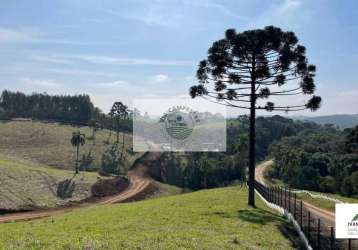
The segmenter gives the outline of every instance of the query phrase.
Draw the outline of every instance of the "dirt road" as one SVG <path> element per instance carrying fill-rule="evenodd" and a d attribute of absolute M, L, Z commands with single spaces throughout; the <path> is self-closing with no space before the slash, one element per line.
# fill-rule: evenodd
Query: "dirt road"
<path fill-rule="evenodd" d="M 147 168 L 146 161 L 155 161 L 161 155 L 158 153 L 147 153 L 135 162 L 131 170 L 128 171 L 128 176 L 130 184 L 124 191 L 118 194 L 111 196 L 92 202 L 85 203 L 71 206 L 67 207 L 63 207 L 38 211 L 21 212 L 0 216 L 0 223 L 11 222 L 16 221 L 37 219 L 50 216 L 64 213 L 72 211 L 76 209 L 98 205 L 105 205 L 118 203 L 126 201 L 136 196 L 145 191 L 148 186 L 150 185 L 151 181 L 150 177 L 146 174 L 147 172 Z"/>
<path fill-rule="evenodd" d="M 273 162 L 272 160 L 268 160 L 261 163 L 257 166 L 256 165 L 255 173 L 255 177 L 256 181 L 257 181 L 266 186 L 264 178 L 264 173 L 267 167 L 274 163 Z"/>
<path fill-rule="evenodd" d="M 315 216 L 324 219 L 324 223 L 328 226 L 334 226 L 335 224 L 335 213 L 326 210 L 315 206 L 309 203 L 305 202 L 303 202 L 309 210 L 313 216 Z M 265 170 L 274 162 L 272 160 L 268 160 L 263 162 L 257 166 L 256 165 L 255 175 L 255 179 L 259 182 L 266 186 L 264 178 L 264 174 Z"/>

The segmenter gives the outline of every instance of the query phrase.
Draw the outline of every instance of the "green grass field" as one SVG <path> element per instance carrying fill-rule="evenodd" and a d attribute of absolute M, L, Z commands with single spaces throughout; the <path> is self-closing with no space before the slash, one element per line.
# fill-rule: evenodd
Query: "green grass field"
<path fill-rule="evenodd" d="M 254 209 L 246 206 L 247 190 L 236 187 L 229 187 L 202 191 L 186 194 L 147 200 L 141 202 L 86 208 L 69 213 L 39 220 L 4 224 L 0 224 L 0 249 L 293 249 L 292 242 L 284 236 L 289 226 L 283 218 L 267 208 L 261 200 L 257 199 L 258 208 Z"/>
<path fill-rule="evenodd" d="M 0 154 L 7 155 L 21 159 L 25 159 L 29 161 L 63 169 L 74 169 L 76 155 L 75 150 L 69 142 L 73 132 L 79 130 L 90 138 L 92 135 L 92 130 L 88 127 L 76 127 L 68 125 L 64 125 L 57 123 L 48 123 L 33 121 L 13 121 L 9 122 L 0 122 Z M 106 142 L 110 131 L 104 130 L 96 133 L 95 145 L 93 140 L 87 140 L 86 144 L 80 149 L 80 155 L 88 155 L 90 151 L 93 161 L 89 167 L 96 169 L 100 168 L 103 153 L 112 146 L 116 139 L 113 132 L 108 145 Z M 127 167 L 128 169 L 136 159 L 143 154 L 135 153 L 137 154 L 127 154 Z M 132 136 L 125 134 L 125 144 L 127 148 L 132 148 Z M 120 135 L 120 142 L 121 144 L 122 135 Z"/>
<path fill-rule="evenodd" d="M 70 201 L 77 201 L 82 200 L 91 196 L 91 187 L 96 182 L 98 177 L 97 173 L 82 172 L 75 177 L 73 171 L 56 169 L 41 165 L 19 160 L 13 158 L 0 155 L 0 209 L 9 210 L 20 210 L 37 208 L 42 207 L 52 207 L 65 204 Z M 65 183 L 64 180 L 70 180 L 73 185 L 64 190 L 64 192 L 58 196 L 57 190 L 61 182 Z"/>

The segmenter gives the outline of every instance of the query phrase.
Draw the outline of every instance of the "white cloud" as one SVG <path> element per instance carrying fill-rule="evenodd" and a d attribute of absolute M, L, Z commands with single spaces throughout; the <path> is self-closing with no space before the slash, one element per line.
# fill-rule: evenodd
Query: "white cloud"
<path fill-rule="evenodd" d="M 103 82 L 95 84 L 98 86 L 105 87 L 110 87 L 125 86 L 127 87 L 129 84 L 127 81 L 117 80 L 118 81 L 107 82 Z"/>
<path fill-rule="evenodd" d="M 157 83 L 165 82 L 169 80 L 169 77 L 167 75 L 163 74 L 157 74 L 159 75 L 155 75 L 153 78 L 153 81 Z"/>
<path fill-rule="evenodd" d="M 288 12 L 286 11 L 293 11 L 299 7 L 300 7 L 302 3 L 301 2 L 300 0 L 284 0 L 282 4 L 278 6 L 276 12 L 279 13 L 284 14 Z"/>
<path fill-rule="evenodd" d="M 312 15 L 312 11 L 303 4 L 302 0 L 282 0 L 278 3 L 273 4 L 259 16 L 255 17 L 253 22 L 249 23 L 249 28 L 255 28 L 270 25 L 277 25 L 292 29 L 301 27 L 302 23 L 310 19 L 311 15 Z"/>
<path fill-rule="evenodd" d="M 48 63 L 61 64 L 73 64 L 74 62 L 72 60 L 61 58 L 54 56 L 45 56 L 33 55 L 35 56 L 31 56 L 31 59 L 36 61 Z"/>
<path fill-rule="evenodd" d="M 52 80 L 46 80 L 34 79 L 26 77 L 18 78 L 18 80 L 22 83 L 30 85 L 33 85 L 45 87 L 57 87 L 61 85 Z"/>
<path fill-rule="evenodd" d="M 0 27 L 0 43 L 14 43 L 27 42 L 31 41 L 37 37 L 39 35 L 33 32 L 20 30 L 6 29 L 8 28 L 6 28 Z"/>
<path fill-rule="evenodd" d="M 105 41 L 84 41 L 70 40 L 61 38 L 53 37 L 54 34 L 48 34 L 40 31 L 36 29 L 31 28 L 11 29 L 3 27 L 0 27 L 0 43 L 28 43 L 51 44 L 75 45 L 96 45 L 103 44 L 101 45 L 116 44 L 111 42 Z"/>
<path fill-rule="evenodd" d="M 90 71 L 81 70 L 71 69 L 60 69 L 54 68 L 52 69 L 48 69 L 45 71 L 52 73 L 64 75 L 83 76 L 89 76 L 108 77 L 112 77 L 117 75 L 116 73 L 112 72 L 108 72 Z"/>
<path fill-rule="evenodd" d="M 195 8 L 201 11 L 203 9 L 210 9 L 223 14 L 223 15 L 237 19 L 244 20 L 246 21 L 249 18 L 239 15 L 223 4 L 219 3 L 219 1 L 205 0 L 179 0 L 169 1 L 157 0 L 155 1 L 145 1 L 145 6 L 133 9 L 126 8 L 119 10 L 107 9 L 103 9 L 103 11 L 111 15 L 122 18 L 128 20 L 141 22 L 149 26 L 158 26 L 172 28 L 176 28 L 184 26 L 183 24 L 187 21 L 186 9 L 191 9 Z"/>
<path fill-rule="evenodd" d="M 213 1 L 203 0 L 195 0 L 197 1 L 189 0 L 182 0 L 182 3 L 188 5 L 200 7 L 202 8 L 213 9 L 217 11 L 221 12 L 225 15 L 238 19 L 244 20 L 247 21 L 248 19 L 249 18 L 239 15 L 233 11 L 229 8 L 224 5 Z"/>
<path fill-rule="evenodd" d="M 40 38 L 36 38 L 29 40 L 29 42 L 36 43 L 53 44 L 72 45 L 87 45 L 85 46 L 92 45 L 112 45 L 117 43 L 106 41 L 83 41 L 71 40 L 55 38 L 48 38 L 42 37 Z"/>
<path fill-rule="evenodd" d="M 176 60 L 168 60 L 154 59 L 136 58 L 114 57 L 103 56 L 95 55 L 68 55 L 66 56 L 62 56 L 64 57 L 76 59 L 84 61 L 91 63 L 101 64 L 124 65 L 152 65 L 175 66 L 191 66 L 195 65 L 195 62 L 190 61 Z"/>
<path fill-rule="evenodd" d="M 112 15 L 120 17 L 124 19 L 142 22 L 147 25 L 153 26 L 174 27 L 178 27 L 181 23 L 183 16 L 177 12 L 173 13 L 168 11 L 164 9 L 162 5 L 151 5 L 146 8 L 142 9 L 129 10 L 127 9 L 124 11 L 117 11 L 110 9 L 105 9 L 104 11 Z"/>

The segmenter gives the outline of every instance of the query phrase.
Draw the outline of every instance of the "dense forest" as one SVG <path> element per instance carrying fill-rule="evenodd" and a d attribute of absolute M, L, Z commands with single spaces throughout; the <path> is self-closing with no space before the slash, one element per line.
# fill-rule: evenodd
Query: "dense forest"
<path fill-rule="evenodd" d="M 0 106 L 2 110 L 2 118 L 25 118 L 54 120 L 58 120 L 79 123 L 88 123 L 94 115 L 95 109 L 88 95 L 51 95 L 39 93 L 34 93 L 29 95 L 19 92 L 13 92 L 5 90 L 1 93 Z"/>
<path fill-rule="evenodd" d="M 160 161 L 160 171 L 155 173 L 156 179 L 176 185 L 192 189 L 211 188 L 220 186 L 224 186 L 236 180 L 245 180 L 246 176 L 245 170 L 247 166 L 248 154 L 248 134 L 249 120 L 248 116 L 240 116 L 236 119 L 229 119 L 227 122 L 227 152 L 206 152 L 168 153 L 164 153 Z M 257 155 L 257 160 L 262 160 L 268 156 L 270 147 L 272 143 L 279 141 L 283 138 L 288 138 L 298 134 L 325 133 L 337 130 L 331 126 L 322 126 L 312 122 L 296 121 L 279 116 L 273 116 L 271 117 L 258 117 L 256 121 L 257 127 L 257 139 L 256 143 Z"/>
<path fill-rule="evenodd" d="M 341 131 L 332 128 L 318 131 L 320 132 L 304 131 L 295 136 L 287 137 L 273 144 L 270 150 L 271 155 L 275 160 L 274 166 L 269 173 L 271 177 L 280 179 L 293 187 L 318 191 L 338 193 L 349 196 L 358 196 L 358 125 L 354 128 Z"/>
<path fill-rule="evenodd" d="M 132 124 L 130 119 L 122 119 L 115 123 L 110 114 L 105 114 L 98 108 L 94 106 L 89 96 L 85 94 L 75 95 L 51 95 L 44 93 L 35 93 L 28 95 L 21 92 L 12 92 L 4 89 L 0 97 L 0 120 L 4 120 L 16 118 L 26 118 L 49 121 L 53 120 L 54 121 L 67 123 L 75 125 L 88 125 L 92 127 L 103 128 L 128 132 L 132 131 Z M 129 117 L 131 114 L 130 109 L 129 111 Z"/>

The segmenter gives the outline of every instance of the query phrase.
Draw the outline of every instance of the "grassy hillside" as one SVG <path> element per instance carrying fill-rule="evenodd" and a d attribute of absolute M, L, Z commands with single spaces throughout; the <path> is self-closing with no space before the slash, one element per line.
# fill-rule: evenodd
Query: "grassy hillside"
<path fill-rule="evenodd" d="M 95 173 L 84 173 L 74 176 L 73 171 L 61 170 L 17 160 L 12 158 L 5 157 L 0 155 L 0 210 L 21 210 L 42 207 L 52 207 L 64 204 L 70 201 L 78 201 L 91 196 L 91 187 L 97 181 L 98 175 Z"/>
<path fill-rule="evenodd" d="M 200 191 L 192 193 L 154 199 L 133 203 L 87 208 L 49 218 L 27 222 L 20 222 L 0 225 L 0 249 L 292 249 L 292 242 L 285 237 L 284 232 L 287 232 L 287 224 L 282 218 L 264 206 L 261 200 L 257 200 L 258 207 L 254 209 L 246 205 L 247 190 L 236 187 L 224 188 Z"/>
<path fill-rule="evenodd" d="M 56 123 L 49 123 L 25 121 L 13 121 L 9 122 L 0 122 L 0 154 L 13 156 L 20 159 L 25 159 L 33 162 L 64 169 L 74 169 L 75 156 L 75 150 L 69 142 L 73 132 L 79 130 L 83 133 L 85 133 L 87 137 L 91 137 L 93 131 L 88 127 L 75 127 L 68 125 L 64 125 Z M 115 135 L 112 134 L 111 139 L 106 143 L 110 131 L 98 131 L 96 135 L 95 145 L 93 140 L 87 140 L 86 144 L 80 149 L 80 154 L 86 156 L 90 155 L 93 159 L 92 163 L 87 167 L 93 169 L 99 169 L 103 153 L 111 147 L 115 141 Z M 141 154 L 127 154 L 128 161 L 126 167 L 130 167 L 135 159 Z M 129 135 L 125 135 L 125 143 L 128 148 L 132 147 L 132 137 Z M 120 134 L 120 139 L 123 137 Z"/>

